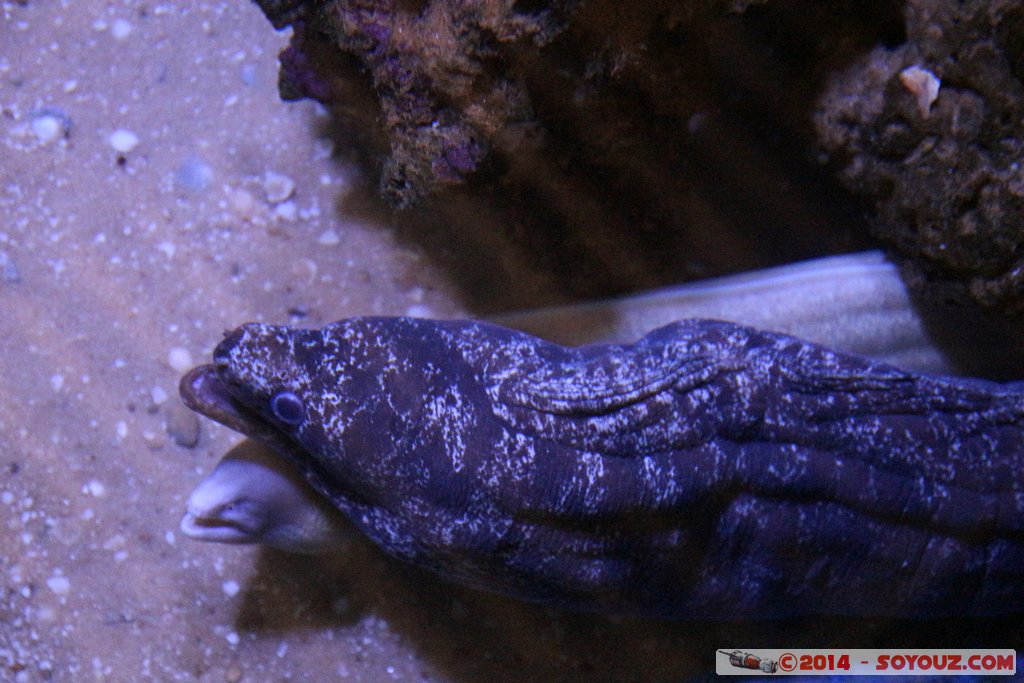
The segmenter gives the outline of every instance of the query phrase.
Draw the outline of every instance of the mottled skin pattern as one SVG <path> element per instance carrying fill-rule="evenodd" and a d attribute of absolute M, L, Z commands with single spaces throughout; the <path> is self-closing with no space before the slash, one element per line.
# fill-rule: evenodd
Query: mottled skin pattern
<path fill-rule="evenodd" d="M 664 618 L 764 618 L 813 613 L 914 616 L 1003 614 L 1024 609 L 1024 386 L 915 375 L 786 337 L 718 321 L 688 320 L 659 329 L 633 345 L 567 348 L 482 322 L 355 317 L 314 331 L 250 323 L 221 342 L 209 372 L 226 385 L 237 405 L 247 407 L 302 446 L 284 449 L 315 486 L 387 553 L 461 582 L 556 606 Z M 306 412 L 297 427 L 277 421 L 269 404 L 281 392 L 294 392 Z"/>

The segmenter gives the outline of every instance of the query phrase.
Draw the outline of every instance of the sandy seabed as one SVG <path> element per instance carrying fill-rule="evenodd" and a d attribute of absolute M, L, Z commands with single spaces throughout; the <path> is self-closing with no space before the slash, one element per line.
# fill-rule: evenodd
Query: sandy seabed
<path fill-rule="evenodd" d="M 185 411 L 178 403 L 177 382 L 184 368 L 207 358 L 225 330 L 252 319 L 314 326 L 353 314 L 457 314 L 461 311 L 445 280 L 412 248 L 395 242 L 385 216 L 352 218 L 340 208 L 359 171 L 337 160 L 325 135 L 326 114 L 311 103 L 285 104 L 278 99 L 276 53 L 287 43 L 249 2 L 40 1 L 3 3 L 0 28 L 0 438 L 0 680 L 27 681 L 527 680 L 562 679 L 595 670 L 620 626 L 591 618 L 559 615 L 458 588 L 395 564 L 356 536 L 345 554 L 329 558 L 297 557 L 258 548 L 199 544 L 182 537 L 177 527 L 189 492 L 239 436 Z M 640 670 L 674 672 L 693 655 L 670 626 L 640 625 L 647 653 L 663 653 Z M 637 652 L 622 656 L 618 676 L 636 676 Z"/>
<path fill-rule="evenodd" d="M 715 647 L 828 644 L 878 646 L 901 627 L 885 622 L 807 620 L 785 626 L 666 624 L 557 613 L 454 586 L 389 560 L 354 533 L 346 552 L 326 558 L 299 557 L 264 549 L 200 544 L 182 537 L 177 527 L 189 492 L 240 437 L 182 409 L 176 395 L 182 370 L 207 358 L 225 330 L 249 320 L 315 325 L 356 314 L 458 315 L 463 311 L 451 284 L 419 252 L 394 238 L 385 210 L 347 213 L 344 199 L 362 173 L 335 155 L 324 112 L 311 103 L 283 104 L 276 94 L 276 53 L 286 42 L 249 2 L 167 2 L 23 0 L 3 3 L 0 25 L 0 675 L 2 681 L 435 681 L 694 680 L 712 672 Z"/>

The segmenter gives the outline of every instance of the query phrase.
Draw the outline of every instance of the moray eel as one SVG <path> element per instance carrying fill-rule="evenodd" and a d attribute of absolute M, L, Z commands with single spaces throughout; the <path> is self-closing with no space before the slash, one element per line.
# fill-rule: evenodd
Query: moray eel
<path fill-rule="evenodd" d="M 666 619 L 774 618 L 818 613 L 915 617 L 1002 614 L 1024 610 L 1024 385 L 924 375 L 836 351 L 785 335 L 719 321 L 686 320 L 657 329 L 635 343 L 566 347 L 486 322 L 354 317 L 316 330 L 248 323 L 229 334 L 213 353 L 213 364 L 195 368 L 182 379 L 182 397 L 191 408 L 265 443 L 297 466 L 310 486 L 388 554 L 462 583 L 557 607 Z"/>

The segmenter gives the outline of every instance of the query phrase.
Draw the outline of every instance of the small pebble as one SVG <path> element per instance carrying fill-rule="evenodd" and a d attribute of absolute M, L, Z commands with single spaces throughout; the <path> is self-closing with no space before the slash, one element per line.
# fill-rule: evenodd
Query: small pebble
<path fill-rule="evenodd" d="M 294 221 L 297 215 L 297 207 L 293 201 L 286 201 L 277 205 L 274 209 L 274 215 L 279 218 L 289 221 Z"/>
<path fill-rule="evenodd" d="M 240 642 L 240 638 L 236 631 L 230 631 L 224 636 L 230 645 L 235 646 Z"/>
<path fill-rule="evenodd" d="M 99 480 L 92 480 L 85 486 L 84 491 L 97 498 L 105 496 L 106 491 L 104 485 Z"/>
<path fill-rule="evenodd" d="M 292 179 L 284 175 L 272 171 L 268 171 L 264 174 L 263 181 L 263 188 L 267 201 L 273 204 L 277 204 L 285 201 L 291 197 L 295 191 L 295 184 Z"/>
<path fill-rule="evenodd" d="M 108 138 L 108 142 L 113 149 L 118 152 L 124 154 L 129 153 L 135 149 L 139 143 L 139 139 L 137 135 L 130 131 L 123 129 L 119 129 L 111 133 Z"/>
<path fill-rule="evenodd" d="M 168 259 L 172 258 L 176 252 L 176 244 L 166 240 L 161 242 L 157 245 L 157 249 L 162 252 Z"/>
<path fill-rule="evenodd" d="M 46 583 L 49 589 L 54 593 L 58 595 L 66 595 L 70 589 L 70 582 L 68 578 L 60 575 L 56 575 L 47 579 Z"/>
<path fill-rule="evenodd" d="M 228 597 L 234 597 L 239 592 L 240 588 L 239 584 L 233 580 L 229 580 L 222 583 L 222 589 Z"/>
<path fill-rule="evenodd" d="M 243 189 L 230 191 L 228 198 L 228 202 L 231 209 L 236 215 L 245 220 L 251 220 L 257 212 L 257 204 L 255 198 L 247 191 Z"/>
<path fill-rule="evenodd" d="M 318 239 L 319 244 L 327 246 L 332 246 L 340 243 L 340 238 L 337 232 L 333 229 L 328 229 L 321 233 Z"/>
<path fill-rule="evenodd" d="M 188 157 L 179 167 L 175 174 L 175 180 L 182 187 L 193 192 L 198 192 L 206 189 L 209 185 L 213 178 L 213 170 L 205 161 L 198 157 Z"/>
<path fill-rule="evenodd" d="M 243 83 L 248 86 L 251 86 L 257 83 L 258 77 L 258 71 L 255 64 L 247 63 L 242 66 L 240 70 L 240 76 Z"/>
<path fill-rule="evenodd" d="M 168 353 L 168 363 L 171 368 L 180 373 L 184 373 L 193 367 L 193 360 L 190 353 L 187 349 L 180 347 L 172 347 Z"/>
<path fill-rule="evenodd" d="M 318 266 L 313 260 L 306 258 L 301 258 L 296 261 L 292 262 L 289 267 L 289 274 L 292 279 L 307 286 L 313 285 L 316 280 L 318 272 Z"/>
<path fill-rule="evenodd" d="M 64 383 L 64 379 L 63 375 L 59 374 L 55 374 L 50 377 L 50 385 L 53 391 L 57 392 L 60 391 Z"/>
<path fill-rule="evenodd" d="M 47 109 L 34 114 L 30 125 L 33 133 L 41 144 L 49 144 L 62 137 L 66 137 L 70 129 L 70 120 L 66 114 L 57 110 Z"/>
<path fill-rule="evenodd" d="M 279 218 L 282 218 L 289 221 L 295 220 L 295 218 L 298 214 L 298 208 L 295 204 L 295 202 L 283 202 L 273 208 L 273 215 Z"/>
<path fill-rule="evenodd" d="M 166 431 L 176 445 L 187 448 L 192 448 L 198 443 L 200 434 L 200 423 L 197 416 L 178 402 L 173 402 L 168 405 L 166 416 Z"/>
<path fill-rule="evenodd" d="M 154 386 L 151 390 L 151 399 L 154 405 L 162 405 L 168 398 L 168 394 L 161 386 Z"/>
<path fill-rule="evenodd" d="M 111 26 L 111 35 L 118 40 L 123 40 L 129 36 L 133 29 L 131 23 L 124 19 L 119 19 L 114 20 Z"/>
<path fill-rule="evenodd" d="M 158 450 L 162 448 L 166 445 L 166 435 L 162 432 L 154 432 L 150 430 L 144 430 L 142 433 L 142 437 L 147 447 L 153 450 Z"/>
<path fill-rule="evenodd" d="M 0 281 L 12 284 L 20 282 L 20 276 L 13 260 L 6 251 L 0 250 Z"/>

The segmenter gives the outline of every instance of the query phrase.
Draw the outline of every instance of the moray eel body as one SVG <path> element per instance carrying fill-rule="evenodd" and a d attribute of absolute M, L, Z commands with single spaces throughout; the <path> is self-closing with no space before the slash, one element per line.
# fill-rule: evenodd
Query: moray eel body
<path fill-rule="evenodd" d="M 790 335 L 821 345 L 915 371 L 945 375 L 977 376 L 1006 380 L 1024 377 L 1024 358 L 1016 342 L 1024 328 L 1018 323 L 990 318 L 968 308 L 932 300 L 914 299 L 896 268 L 879 250 L 821 258 L 734 275 L 692 282 L 618 298 L 507 313 L 494 317 L 490 321 L 568 346 L 599 342 L 629 343 L 662 326 L 687 318 L 720 319 Z"/>
<path fill-rule="evenodd" d="M 721 319 L 786 334 L 829 347 L 886 362 L 898 367 L 939 374 L 958 374 L 958 369 L 934 338 L 894 265 L 879 250 L 810 260 L 756 271 L 697 281 L 619 298 L 508 313 L 494 317 L 493 322 L 571 347 L 594 342 L 629 343 L 660 327 L 687 318 Z"/>
<path fill-rule="evenodd" d="M 778 334 L 718 321 L 687 320 L 658 329 L 634 344 L 567 347 L 484 322 L 353 317 L 316 331 L 251 323 L 236 329 L 216 348 L 213 364 L 196 368 L 182 379 L 182 395 L 190 407 L 268 444 L 295 464 L 312 486 L 388 554 L 463 583 L 558 607 L 658 618 L 770 618 L 816 613 L 918 617 L 997 614 L 1024 610 L 1024 386 L 916 374 Z"/>

